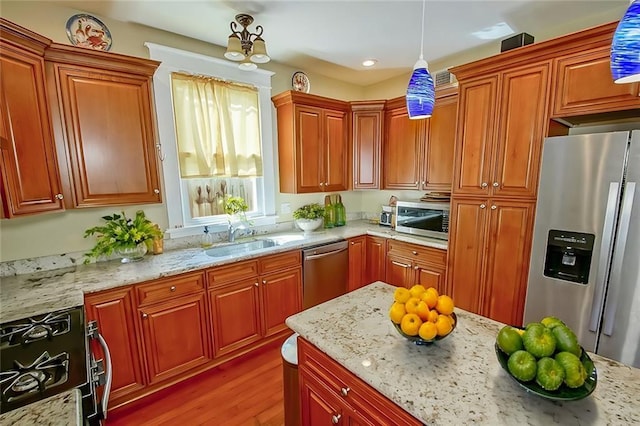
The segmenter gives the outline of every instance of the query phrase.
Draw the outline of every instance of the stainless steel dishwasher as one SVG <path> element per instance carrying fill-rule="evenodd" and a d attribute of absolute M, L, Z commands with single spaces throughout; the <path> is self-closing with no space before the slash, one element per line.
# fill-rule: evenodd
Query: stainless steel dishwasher
<path fill-rule="evenodd" d="M 343 240 L 338 242 L 321 245 L 313 247 L 303 250 L 303 310 L 329 300 L 346 293 L 347 289 L 348 271 L 348 242 Z"/>

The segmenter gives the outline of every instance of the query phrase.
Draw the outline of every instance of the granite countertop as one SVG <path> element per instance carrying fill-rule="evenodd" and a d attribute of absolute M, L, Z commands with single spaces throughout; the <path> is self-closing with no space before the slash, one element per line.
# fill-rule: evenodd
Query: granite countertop
<path fill-rule="evenodd" d="M 456 308 L 458 325 L 450 336 L 431 345 L 417 346 L 400 336 L 387 316 L 395 287 L 381 282 L 377 282 L 289 317 L 286 322 L 289 327 L 413 416 L 426 424 L 525 424 L 540 425 L 557 424 L 568 425 L 591 424 L 640 424 L 639 400 L 640 390 L 640 370 L 594 354 L 589 354 L 597 369 L 598 382 L 592 395 L 578 401 L 554 402 L 530 393 L 517 384 L 499 364 L 494 349 L 495 336 L 503 324 Z"/>
<path fill-rule="evenodd" d="M 21 426 L 57 426 L 62 425 L 69 426 L 76 425 L 80 426 L 83 425 L 83 421 L 81 401 L 81 392 L 77 389 L 73 389 L 42 400 L 41 400 L 0 415 L 0 424 L 4 425 Z"/>
<path fill-rule="evenodd" d="M 141 262 L 122 264 L 118 260 L 81 265 L 4 277 L 0 278 L 0 324 L 34 315 L 42 314 L 83 305 L 84 301 L 84 294 L 207 268 L 276 253 L 315 245 L 366 234 L 388 238 L 447 250 L 447 241 L 398 233 L 390 228 L 381 227 L 365 221 L 353 221 L 342 227 L 324 230 L 305 235 L 303 239 L 290 241 L 278 246 L 257 250 L 248 255 L 214 258 L 207 255 L 202 248 L 185 248 L 173 250 L 167 250 L 161 255 L 147 255 Z M 264 235 L 259 238 L 284 238 L 293 235 L 299 236 L 304 235 L 299 231 L 290 231 Z"/>

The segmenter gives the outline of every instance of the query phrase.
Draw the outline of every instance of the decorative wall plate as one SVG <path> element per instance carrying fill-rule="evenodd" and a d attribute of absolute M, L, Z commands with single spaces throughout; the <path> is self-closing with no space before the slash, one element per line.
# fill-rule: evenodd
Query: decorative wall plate
<path fill-rule="evenodd" d="M 66 31 L 69 39 L 73 45 L 96 50 L 108 51 L 111 47 L 112 43 L 112 39 L 111 34 L 106 25 L 97 18 L 87 14 L 77 14 L 70 17 L 66 24 Z"/>
<path fill-rule="evenodd" d="M 306 93 L 309 93 L 310 89 L 310 82 L 308 77 L 303 71 L 298 71 L 293 74 L 292 79 L 292 87 L 294 90 Z"/>

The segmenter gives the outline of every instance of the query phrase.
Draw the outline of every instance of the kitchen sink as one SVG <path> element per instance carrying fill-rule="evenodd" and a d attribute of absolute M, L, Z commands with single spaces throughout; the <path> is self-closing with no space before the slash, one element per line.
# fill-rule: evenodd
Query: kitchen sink
<path fill-rule="evenodd" d="M 257 240 L 214 247 L 204 250 L 206 254 L 212 257 L 224 257 L 234 255 L 239 255 L 251 253 L 251 252 L 278 245 L 277 241 L 266 239 L 260 239 L 262 240 Z"/>

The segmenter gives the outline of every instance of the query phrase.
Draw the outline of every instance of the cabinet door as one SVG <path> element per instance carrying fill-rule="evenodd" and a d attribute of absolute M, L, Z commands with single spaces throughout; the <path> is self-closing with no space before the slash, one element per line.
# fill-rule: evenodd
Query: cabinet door
<path fill-rule="evenodd" d="M 408 259 L 388 253 L 387 258 L 385 281 L 389 284 L 401 287 L 411 288 L 415 283 L 415 276 L 412 261 Z"/>
<path fill-rule="evenodd" d="M 368 283 L 365 278 L 366 270 L 366 236 L 362 236 L 349 239 L 349 267 L 348 292 L 359 288 Z"/>
<path fill-rule="evenodd" d="M 122 287 L 116 289 L 98 293 L 86 294 L 85 299 L 85 308 L 88 320 L 94 320 L 98 322 L 99 330 L 107 343 L 110 352 L 112 364 L 112 387 L 109 401 L 112 406 L 116 405 L 128 395 L 143 388 L 147 384 L 143 373 L 144 369 L 142 344 L 138 337 L 135 324 L 136 316 L 133 287 Z M 97 360 L 104 357 L 100 345 L 92 341 L 92 351 Z"/>
<path fill-rule="evenodd" d="M 477 200 L 457 199 L 453 197 L 451 204 L 451 224 L 448 249 L 449 253 L 449 263 L 447 271 L 448 281 L 447 293 L 451 295 L 456 305 L 462 309 L 476 313 L 481 313 L 483 287 L 482 289 L 483 263 L 485 252 L 485 242 L 487 230 L 488 215 L 487 200 Z"/>
<path fill-rule="evenodd" d="M 386 136 L 383 142 L 384 161 L 383 174 L 383 189 L 420 189 L 420 167 L 424 142 L 424 120 L 409 120 L 406 107 L 388 110 L 385 115 L 385 130 Z"/>
<path fill-rule="evenodd" d="M 1 164 L 0 190 L 3 200 L 2 205 L 5 217 L 11 217 L 49 211 L 63 210 L 61 187 L 45 90 L 44 61 L 42 57 L 18 49 L 7 43 L 0 42 L 0 102 L 1 142 L 0 146 Z"/>
<path fill-rule="evenodd" d="M 426 288 L 433 287 L 437 290 L 439 294 L 446 294 L 445 286 L 446 282 L 446 277 L 445 268 L 417 261 L 414 262 L 415 278 L 415 283 L 423 285 Z"/>
<path fill-rule="evenodd" d="M 423 178 L 423 186 L 425 190 L 451 192 L 454 158 L 455 135 L 458 99 L 457 95 L 453 95 L 437 99 L 432 116 L 427 122 L 428 127 L 425 151 Z"/>
<path fill-rule="evenodd" d="M 492 201 L 490 207 L 490 219 L 488 249 L 486 260 L 486 266 L 483 309 L 482 314 L 497 321 L 517 326 L 522 326 L 523 313 L 529 266 L 534 214 L 534 203 L 524 203 L 501 201 Z"/>
<path fill-rule="evenodd" d="M 457 195 L 474 195 L 487 196 L 489 192 L 489 186 L 492 150 L 495 132 L 495 124 L 498 76 L 492 76 L 487 78 L 472 81 L 460 85 L 459 90 L 458 125 L 456 135 L 455 162 L 452 192 Z"/>
<path fill-rule="evenodd" d="M 173 300 L 144 307 L 138 309 L 141 319 L 147 362 L 147 370 L 150 384 L 153 384 L 168 378 L 173 377 L 201 365 L 205 364 L 211 359 L 209 348 L 209 335 L 207 325 L 205 302 L 205 293 L 201 292 L 193 295 L 180 297 Z"/>
<path fill-rule="evenodd" d="M 368 236 L 366 238 L 366 247 L 365 251 L 366 259 L 366 264 L 365 283 L 371 283 L 377 281 L 385 281 L 386 251 L 386 239 L 378 237 Z"/>
<path fill-rule="evenodd" d="M 314 376 L 303 370 L 300 373 L 300 389 L 301 395 L 300 402 L 301 406 L 300 409 L 302 416 L 302 424 L 310 426 L 335 425 L 348 425 L 344 417 L 342 404 L 334 394 L 317 380 Z"/>
<path fill-rule="evenodd" d="M 324 185 L 321 185 L 324 191 L 342 191 L 347 189 L 348 185 L 348 153 L 347 149 L 348 143 L 348 117 L 346 113 L 342 111 L 325 110 L 324 113 L 324 156 L 318 158 L 324 158 Z"/>
<path fill-rule="evenodd" d="M 554 60 L 556 80 L 553 107 L 553 117 L 572 116 L 629 109 L 640 108 L 640 83 L 615 84 L 611 76 L 610 63 L 610 45 L 599 48 L 565 56 Z"/>
<path fill-rule="evenodd" d="M 211 313 L 211 322 L 213 330 L 214 357 L 219 357 L 251 344 L 261 339 L 261 333 L 259 293 L 259 284 L 255 278 L 220 287 L 217 287 L 209 291 L 209 297 Z"/>
<path fill-rule="evenodd" d="M 383 109 L 384 104 L 383 102 L 369 104 L 363 103 L 352 103 L 353 155 L 353 189 L 380 189 L 380 175 L 381 165 L 380 160 L 382 144 L 382 133 L 384 117 Z"/>
<path fill-rule="evenodd" d="M 324 185 L 325 144 L 322 139 L 322 108 L 300 105 L 295 105 L 295 127 L 296 161 L 297 185 L 296 189 L 298 193 L 314 192 L 318 192 L 322 191 L 321 184 Z"/>
<path fill-rule="evenodd" d="M 155 139 L 152 111 L 151 78 L 91 68 L 53 64 L 61 105 L 74 194 L 74 206 L 79 207 L 89 207 L 131 204 L 156 203 L 161 202 L 157 169 Z"/>
<path fill-rule="evenodd" d="M 268 337 L 282 331 L 287 329 L 285 322 L 286 318 L 301 311 L 302 309 L 302 277 L 301 268 L 299 267 L 293 269 L 261 276 L 260 291 L 261 298 L 260 303 L 263 327 L 262 333 L 263 337 Z"/>
<path fill-rule="evenodd" d="M 499 125 L 492 178 L 488 183 L 492 190 L 493 195 L 516 197 L 535 198 L 537 187 L 542 145 L 546 132 L 546 110 L 549 88 L 549 62 L 530 67 L 522 68 L 504 73 L 502 77 L 500 102 Z"/>

